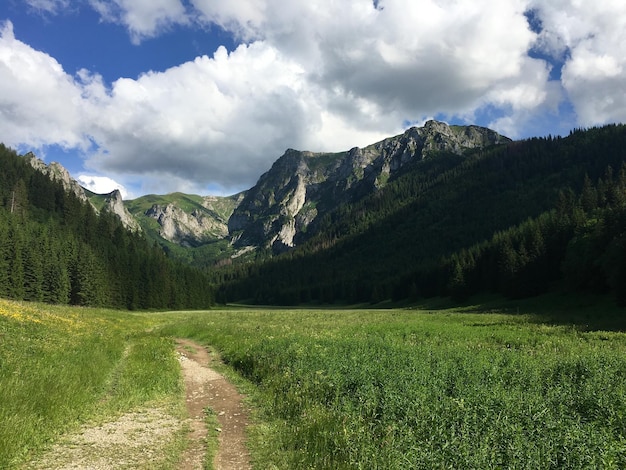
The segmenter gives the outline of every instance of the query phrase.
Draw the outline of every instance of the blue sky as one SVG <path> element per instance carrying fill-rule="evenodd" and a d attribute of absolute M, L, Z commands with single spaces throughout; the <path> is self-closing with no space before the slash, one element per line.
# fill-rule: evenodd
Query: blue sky
<path fill-rule="evenodd" d="M 454 124 L 476 124 L 490 127 L 513 138 L 567 134 L 571 128 L 626 121 L 626 1 L 598 0 L 591 3 L 569 0 L 345 0 L 341 2 L 314 0 L 7 0 L 0 3 L 0 141 L 23 152 L 32 150 L 47 162 L 59 161 L 88 188 L 103 193 L 120 186 L 127 197 L 176 191 L 225 195 L 249 188 L 287 148 L 317 151 L 338 151 L 375 142 L 433 117 Z"/>

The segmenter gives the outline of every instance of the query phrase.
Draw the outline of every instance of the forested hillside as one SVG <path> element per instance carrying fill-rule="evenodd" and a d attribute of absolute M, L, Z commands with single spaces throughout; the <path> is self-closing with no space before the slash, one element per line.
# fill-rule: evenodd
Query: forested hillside
<path fill-rule="evenodd" d="M 313 221 L 308 229 L 312 235 L 305 243 L 277 256 L 262 252 L 256 254 L 257 262 L 225 264 L 201 270 L 170 258 L 164 248 L 140 232 L 127 231 L 116 216 L 104 208 L 100 214 L 6 147 L 0 145 L 0 297 L 72 304 L 126 308 L 189 308 L 210 306 L 216 294 L 218 302 L 245 301 L 273 304 L 404 301 L 434 296 L 450 296 L 460 301 L 475 293 L 496 292 L 515 299 L 556 290 L 585 290 L 613 295 L 620 304 L 626 304 L 626 128 L 620 124 L 585 130 L 575 130 L 567 138 L 539 138 L 476 149 L 460 154 L 441 151 L 404 165 L 383 187 L 355 201 L 345 200 Z"/>
<path fill-rule="evenodd" d="M 145 240 L 142 235 L 126 230 L 116 216 L 106 211 L 97 214 L 90 204 L 81 202 L 74 194 L 65 191 L 61 185 L 35 169 L 13 151 L 0 144 L 0 296 L 14 299 L 78 305 L 105 306 L 134 309 L 161 308 L 206 308 L 212 303 L 213 298 L 206 274 L 183 264 L 173 262 L 167 258 L 160 247 Z"/>
<path fill-rule="evenodd" d="M 319 221 L 318 235 L 301 246 L 268 262 L 216 271 L 216 282 L 222 285 L 219 299 L 226 301 L 245 299 L 263 303 L 336 302 L 357 302 L 412 299 L 437 295 L 450 295 L 458 299 L 480 292 L 499 292 L 511 297 L 529 296 L 556 289 L 589 289 L 599 292 L 612 292 L 623 304 L 626 284 L 626 172 L 623 165 L 626 160 L 626 125 L 612 125 L 606 127 L 575 131 L 565 138 L 537 138 L 459 155 L 440 154 L 414 164 L 381 190 L 354 204 L 343 204 Z"/>

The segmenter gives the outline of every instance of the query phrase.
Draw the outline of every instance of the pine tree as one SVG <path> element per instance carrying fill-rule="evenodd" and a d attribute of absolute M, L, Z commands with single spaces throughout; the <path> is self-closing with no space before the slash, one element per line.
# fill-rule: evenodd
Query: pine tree
<path fill-rule="evenodd" d="M 465 278 L 465 274 L 462 266 L 458 258 L 453 256 L 450 279 L 448 286 L 448 291 L 451 298 L 456 301 L 459 302 L 465 301 L 469 297 L 469 292 Z"/>
<path fill-rule="evenodd" d="M 7 212 L 5 210 L 0 208 L 0 297 L 5 297 L 9 295 L 10 289 L 10 269 L 11 265 L 9 244 L 10 244 Z"/>
<path fill-rule="evenodd" d="M 27 238 L 29 242 L 25 249 L 24 258 L 24 299 L 31 301 L 42 301 L 44 296 L 43 289 L 44 280 L 43 259 L 43 245 L 45 242 L 31 230 Z"/>
<path fill-rule="evenodd" d="M 580 198 L 582 207 L 585 212 L 589 213 L 597 208 L 598 204 L 598 195 L 596 189 L 591 182 L 589 175 L 585 174 L 583 185 Z"/>
<path fill-rule="evenodd" d="M 23 179 L 19 179 L 14 185 L 10 195 L 10 199 L 8 203 L 9 212 L 13 215 L 17 217 L 24 218 L 28 210 L 29 205 L 28 196 L 28 190 L 25 182 Z"/>
<path fill-rule="evenodd" d="M 9 282 L 8 296 L 14 299 L 22 300 L 24 296 L 24 236 L 22 226 L 16 222 L 14 217 L 10 217 L 10 221 L 8 250 Z"/>

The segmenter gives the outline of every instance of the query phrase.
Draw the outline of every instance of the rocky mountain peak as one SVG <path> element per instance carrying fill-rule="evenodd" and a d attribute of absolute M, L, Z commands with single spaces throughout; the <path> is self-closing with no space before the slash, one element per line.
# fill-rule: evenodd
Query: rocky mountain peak
<path fill-rule="evenodd" d="M 313 153 L 288 149 L 247 193 L 229 220 L 228 227 L 235 246 L 270 246 L 277 252 L 294 246 L 318 216 L 344 202 L 354 201 L 383 187 L 391 177 L 407 164 L 443 153 L 463 154 L 467 150 L 511 141 L 492 130 L 477 126 L 450 126 L 446 123 L 430 120 L 422 127 L 413 127 L 401 134 L 363 148 L 354 147 L 348 151 L 339 153 Z"/>
<path fill-rule="evenodd" d="M 137 221 L 125 207 L 122 196 L 119 190 L 116 189 L 106 196 L 104 208 L 118 216 L 124 226 L 129 230 L 137 232 L 141 231 L 141 227 Z"/>
<path fill-rule="evenodd" d="M 119 190 L 105 195 L 95 195 L 83 189 L 59 163 L 47 165 L 31 153 L 25 156 L 35 169 L 62 183 L 65 189 L 74 193 L 83 201 L 91 200 L 93 206 L 116 214 L 127 228 L 135 231 L 142 230 L 150 236 L 156 236 L 183 246 L 196 247 L 222 239 L 230 239 L 231 244 L 241 252 L 259 247 L 270 247 L 276 252 L 287 250 L 299 244 L 316 231 L 322 215 L 329 213 L 342 203 L 353 203 L 382 188 L 407 166 L 441 154 L 462 154 L 469 149 L 505 143 L 508 139 L 489 129 L 477 126 L 452 126 L 431 119 L 421 127 L 411 127 L 401 134 L 362 148 L 354 147 L 346 151 L 334 153 L 313 152 L 288 149 L 257 182 L 250 190 L 230 197 L 203 197 L 178 193 L 162 196 L 148 195 L 133 201 L 123 201 Z"/>
<path fill-rule="evenodd" d="M 83 202 L 89 202 L 95 211 L 99 212 L 98 208 L 90 200 L 84 188 L 72 177 L 67 169 L 57 162 L 52 162 L 48 165 L 31 152 L 24 156 L 33 168 L 47 176 L 54 181 L 60 182 L 65 190 L 74 194 Z M 128 229 L 134 231 L 141 231 L 141 227 L 137 221 L 128 211 L 125 207 L 120 190 L 115 190 L 108 194 L 100 195 L 104 197 L 104 204 L 101 209 L 110 211 L 120 218 L 123 225 Z"/>
<path fill-rule="evenodd" d="M 53 162 L 48 165 L 29 151 L 24 157 L 33 168 L 47 176 L 54 181 L 59 181 L 67 192 L 71 192 L 75 195 L 82 201 L 87 201 L 88 198 L 83 188 L 77 181 L 73 179 L 68 171 L 60 164 L 56 162 Z"/>

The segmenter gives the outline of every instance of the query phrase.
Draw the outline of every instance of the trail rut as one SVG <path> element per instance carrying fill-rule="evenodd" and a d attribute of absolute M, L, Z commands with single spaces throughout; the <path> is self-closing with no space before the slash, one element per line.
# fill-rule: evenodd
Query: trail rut
<path fill-rule="evenodd" d="M 172 468 L 168 449 L 176 434 L 182 432 L 184 423 L 181 419 L 173 416 L 164 408 L 142 408 L 122 415 L 111 421 L 95 424 L 87 424 L 77 431 L 60 438 L 59 442 L 37 459 L 23 465 L 22 470 L 82 470 L 139 469 Z M 202 346 L 189 340 L 181 339 L 176 341 L 178 355 L 185 383 L 186 405 L 189 415 L 188 424 L 191 431 L 188 436 L 189 444 L 177 466 L 179 470 L 203 470 L 206 456 L 207 430 L 205 419 L 205 409 L 210 408 L 219 422 L 219 447 L 213 463 L 215 470 L 247 470 L 251 468 L 250 459 L 246 444 L 245 429 L 248 423 L 248 413 L 242 402 L 242 396 L 231 383 L 209 366 L 218 360 Z"/>
<path fill-rule="evenodd" d="M 219 424 L 219 447 L 214 462 L 215 470 L 246 470 L 251 468 L 249 454 L 245 444 L 246 440 L 245 429 L 248 423 L 248 415 L 242 401 L 242 397 L 234 386 L 221 375 L 209 367 L 214 360 L 204 347 L 190 340 L 177 339 L 177 349 L 185 381 L 186 403 L 190 419 L 191 434 L 189 446 L 181 459 L 180 470 L 192 470 L 201 469 L 205 456 L 205 446 L 207 431 L 203 411 L 208 407 L 216 414 Z"/>

